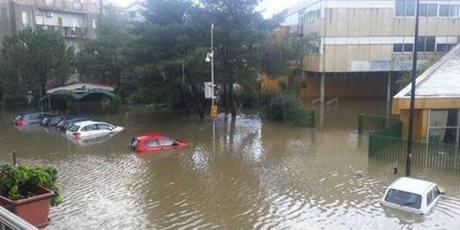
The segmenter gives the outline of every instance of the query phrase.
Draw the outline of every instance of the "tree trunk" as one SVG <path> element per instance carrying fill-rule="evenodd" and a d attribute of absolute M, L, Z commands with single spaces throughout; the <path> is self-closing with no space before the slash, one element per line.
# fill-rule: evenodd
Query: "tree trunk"
<path fill-rule="evenodd" d="M 231 112 L 232 118 L 235 118 L 237 114 L 236 107 L 235 99 L 234 97 L 233 82 L 230 82 L 229 87 L 228 85 L 229 89 L 229 100 Z"/>
<path fill-rule="evenodd" d="M 225 114 L 226 116 L 229 112 L 228 99 L 228 93 L 227 84 L 224 83 L 223 88 L 223 105 Z"/>
<path fill-rule="evenodd" d="M 199 115 L 202 120 L 205 118 L 205 111 L 202 105 L 201 94 L 196 86 L 192 86 L 192 88 L 193 98 L 195 99 L 196 107 L 197 111 Z"/>

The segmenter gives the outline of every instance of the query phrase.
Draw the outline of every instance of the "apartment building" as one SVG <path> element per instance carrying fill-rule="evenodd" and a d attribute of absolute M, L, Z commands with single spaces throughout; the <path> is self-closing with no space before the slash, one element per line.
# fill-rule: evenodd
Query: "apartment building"
<path fill-rule="evenodd" d="M 81 38 L 89 38 L 95 36 L 96 22 L 96 16 L 101 12 L 102 0 L 0 0 L 0 41 L 6 36 L 29 27 L 35 30 L 55 30 L 62 34 L 68 44 L 77 47 L 77 40 Z"/>
<path fill-rule="evenodd" d="M 392 85 L 401 74 L 412 70 L 412 52 L 415 46 L 419 52 L 418 68 L 423 68 L 435 62 L 454 46 L 458 41 L 460 34 L 460 0 L 420 0 L 420 43 L 414 46 L 414 37 L 416 4 L 416 0 L 305 0 L 285 11 L 285 20 L 282 25 L 288 28 L 289 33 L 304 35 L 311 33 L 316 33 L 320 36 L 319 46 L 317 52 L 305 56 L 303 65 L 308 74 L 305 79 L 308 87 L 303 93 L 305 97 L 320 97 L 323 101 L 329 97 L 386 97 L 389 101 L 393 92 Z"/>
<path fill-rule="evenodd" d="M 122 11 L 124 15 L 128 21 L 137 22 L 143 22 L 145 19 L 143 13 L 146 9 L 145 4 L 147 4 L 143 1 L 136 1 L 132 3 L 124 8 L 123 9 Z"/>

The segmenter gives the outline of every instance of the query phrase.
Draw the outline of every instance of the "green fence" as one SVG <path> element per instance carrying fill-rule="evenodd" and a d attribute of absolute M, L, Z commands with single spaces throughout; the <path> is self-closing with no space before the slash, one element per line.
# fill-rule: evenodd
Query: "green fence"
<path fill-rule="evenodd" d="M 400 137 L 400 128 L 401 124 L 399 118 L 395 117 L 389 117 L 373 115 L 368 115 L 360 114 L 358 118 L 358 134 L 372 134 L 377 132 L 385 132 L 381 134 L 382 136 L 386 131 L 386 135 Z M 399 128 L 399 132 L 397 132 L 398 130 Z"/>
<path fill-rule="evenodd" d="M 431 143 L 416 141 L 413 144 L 412 165 L 415 166 L 440 169 L 445 170 L 460 170 L 460 150 L 459 146 L 455 144 L 435 143 Z M 407 140 L 401 138 L 376 135 L 369 135 L 369 156 L 386 160 L 386 161 L 395 162 L 401 165 L 405 165 L 407 146 Z"/>

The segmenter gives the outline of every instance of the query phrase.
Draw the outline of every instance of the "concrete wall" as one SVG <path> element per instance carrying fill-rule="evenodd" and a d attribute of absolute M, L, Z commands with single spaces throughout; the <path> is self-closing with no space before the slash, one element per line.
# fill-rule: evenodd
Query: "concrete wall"
<path fill-rule="evenodd" d="M 387 79 L 385 73 L 371 73 L 367 74 L 359 73 L 330 73 L 326 75 L 325 82 L 326 86 L 325 89 L 326 97 L 355 98 L 365 97 L 368 98 L 385 98 L 385 88 Z M 306 89 L 302 90 L 301 95 L 302 98 L 316 98 L 320 96 L 320 75 L 316 73 L 316 76 L 309 75 L 305 80 Z"/>
<path fill-rule="evenodd" d="M 308 71 L 321 72 L 357 72 L 406 71 L 410 70 L 411 54 L 407 52 L 403 53 L 393 53 L 393 43 L 413 43 L 415 21 L 413 17 L 407 18 L 395 16 L 395 9 L 390 7 L 374 8 L 346 7 L 341 8 L 330 5 L 324 9 L 323 16 L 303 26 L 303 34 L 318 33 L 322 38 L 321 54 L 314 54 L 305 58 L 305 66 Z M 420 17 L 420 36 L 436 36 L 436 43 L 457 43 L 460 35 L 460 18 L 432 17 Z M 430 52 L 421 52 L 419 57 L 421 65 L 436 60 L 445 53 Z"/>

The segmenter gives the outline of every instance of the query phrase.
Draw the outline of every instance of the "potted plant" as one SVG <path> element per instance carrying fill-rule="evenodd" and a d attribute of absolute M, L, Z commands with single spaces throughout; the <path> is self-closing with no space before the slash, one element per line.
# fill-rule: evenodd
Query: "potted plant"
<path fill-rule="evenodd" d="M 48 218 L 50 206 L 56 206 L 63 202 L 61 192 L 57 185 L 57 170 L 52 168 L 20 166 L 16 167 L 4 166 L 0 166 L 0 204 L 25 220 L 39 228 L 45 227 L 50 223 Z"/>

